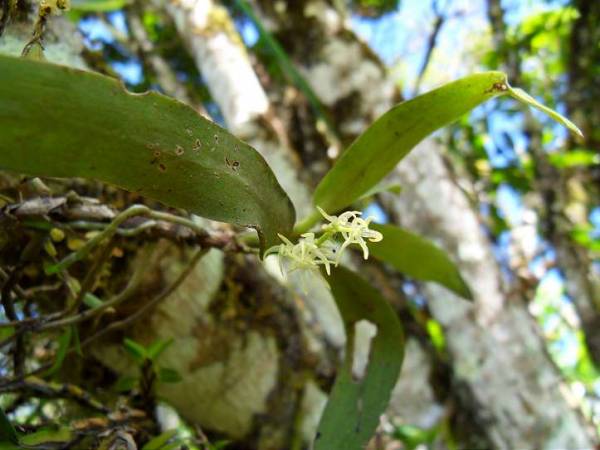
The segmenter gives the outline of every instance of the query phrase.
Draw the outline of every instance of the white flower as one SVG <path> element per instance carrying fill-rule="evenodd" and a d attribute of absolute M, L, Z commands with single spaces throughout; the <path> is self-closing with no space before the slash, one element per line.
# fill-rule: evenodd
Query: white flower
<path fill-rule="evenodd" d="M 311 270 L 317 270 L 319 265 L 324 265 L 328 275 L 330 275 L 330 264 L 337 264 L 333 259 L 333 255 L 332 248 L 328 245 L 319 246 L 315 240 L 315 233 L 306 233 L 302 234 L 297 244 L 294 244 L 284 236 L 280 234 L 278 235 L 284 243 L 279 246 L 278 252 L 281 265 L 284 259 L 290 260 L 290 272 L 298 269 Z"/>
<path fill-rule="evenodd" d="M 369 229 L 369 225 L 373 218 L 369 216 L 366 220 L 360 217 L 362 213 L 358 211 L 347 211 L 338 216 L 330 216 L 321 208 L 317 206 L 318 210 L 329 223 L 322 226 L 323 232 L 333 234 L 340 233 L 344 240 L 339 252 L 336 262 L 338 262 L 343 250 L 351 244 L 358 244 L 363 251 L 364 260 L 368 259 L 368 248 L 365 239 L 371 242 L 380 242 L 383 238 L 381 233 L 377 231 Z"/>

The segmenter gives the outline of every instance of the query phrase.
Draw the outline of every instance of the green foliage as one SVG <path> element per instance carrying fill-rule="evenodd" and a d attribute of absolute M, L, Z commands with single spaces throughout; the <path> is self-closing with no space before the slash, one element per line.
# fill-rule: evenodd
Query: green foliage
<path fill-rule="evenodd" d="M 101 75 L 46 63 L 4 56 L 0 56 L 0 122 L 3 128 L 0 134 L 0 167 L 33 175 L 94 178 L 212 219 L 256 228 L 265 245 L 277 243 L 277 233 L 288 234 L 294 222 L 295 214 L 292 204 L 263 159 L 256 151 L 221 128 L 197 114 L 192 108 L 157 93 L 134 95 L 125 92 L 117 81 Z"/>
<path fill-rule="evenodd" d="M 132 0 L 71 0 L 71 8 L 76 11 L 89 12 L 106 12 L 118 10 L 123 8 L 127 6 L 132 3 Z"/>
<path fill-rule="evenodd" d="M 61 335 L 58 339 L 58 347 L 55 359 L 52 367 L 45 372 L 43 376 L 49 376 L 54 374 L 59 371 L 63 363 L 68 351 L 72 340 L 73 334 L 73 326 L 67 326 Z"/>
<path fill-rule="evenodd" d="M 155 372 L 157 381 L 163 383 L 177 383 L 182 381 L 182 376 L 175 370 L 171 368 L 159 366 L 157 361 L 161 355 L 173 341 L 172 339 L 158 339 L 147 347 L 129 338 L 125 338 L 123 343 L 124 349 L 133 357 L 141 373 L 148 369 Z M 133 389 L 138 385 L 140 380 L 138 376 L 121 376 L 113 388 L 119 392 L 125 392 Z"/>
<path fill-rule="evenodd" d="M 456 120 L 482 102 L 499 94 L 506 82 L 506 76 L 499 72 L 488 72 L 469 76 L 397 105 L 378 119 L 346 149 L 334 166 L 320 182 L 314 194 L 314 203 L 327 211 L 335 212 L 351 204 L 386 176 L 409 151 L 428 135 L 443 126 Z"/>
<path fill-rule="evenodd" d="M 2 408 L 0 408 L 0 443 L 11 443 L 16 444 L 18 441 L 17 435 L 15 430 Z"/>
<path fill-rule="evenodd" d="M 458 269 L 445 252 L 424 238 L 392 225 L 381 225 L 375 224 L 370 227 L 383 234 L 384 238 L 381 242 L 370 243 L 369 247 L 372 255 L 378 259 L 388 262 L 399 271 L 418 280 L 425 281 L 436 281 L 466 299 L 472 299 L 472 295 L 468 286 L 462 278 Z"/>
<path fill-rule="evenodd" d="M 553 110 L 540 103 L 534 98 L 521 89 L 519 88 L 514 88 L 510 87 L 508 90 L 509 95 L 523 103 L 533 107 L 543 112 L 553 119 L 567 128 L 576 135 L 583 138 L 583 135 L 579 129 L 575 124 L 565 117 Z"/>
<path fill-rule="evenodd" d="M 343 365 L 339 368 L 336 380 L 319 426 L 315 443 L 315 450 L 362 450 L 377 426 L 380 416 L 386 408 L 393 388 L 398 378 L 403 359 L 404 345 L 403 331 L 397 315 L 380 293 L 355 273 L 345 268 L 341 267 L 333 270 L 329 280 L 332 293 L 343 319 L 347 337 L 347 348 Z M 377 327 L 377 333 L 371 342 L 371 346 L 366 372 L 360 381 L 355 379 L 352 373 L 355 323 L 365 319 Z"/>
<path fill-rule="evenodd" d="M 409 425 L 400 425 L 394 429 L 392 436 L 402 442 L 405 446 L 407 450 L 414 450 L 424 445 L 429 445 L 433 443 L 439 431 L 436 427 L 429 429 L 425 429 Z"/>
<path fill-rule="evenodd" d="M 600 156 L 596 151 L 585 149 L 574 149 L 569 151 L 550 153 L 549 156 L 549 160 L 551 164 L 560 169 L 576 167 L 582 167 L 600 164 Z"/>
<path fill-rule="evenodd" d="M 555 111 L 543 105 L 519 88 L 509 87 L 505 74 L 498 72 L 485 72 L 460 79 L 398 105 L 391 109 L 378 119 L 346 149 L 334 166 L 319 183 L 313 197 L 314 204 L 330 212 L 338 211 L 354 202 L 386 176 L 421 140 L 438 129 L 458 119 L 464 114 L 483 102 L 501 94 L 507 94 L 519 101 L 542 111 L 577 135 L 581 136 L 580 130 L 570 121 Z"/>
<path fill-rule="evenodd" d="M 158 450 L 163 449 L 166 444 L 176 436 L 178 430 L 169 430 L 152 439 L 142 447 L 142 450 Z"/>
<path fill-rule="evenodd" d="M 24 436 L 20 437 L 20 444 L 25 448 L 34 448 L 38 446 L 41 448 L 47 448 L 53 444 L 60 449 L 60 444 L 68 443 L 73 440 L 74 436 L 70 429 L 66 427 L 45 427 L 35 432 Z"/>

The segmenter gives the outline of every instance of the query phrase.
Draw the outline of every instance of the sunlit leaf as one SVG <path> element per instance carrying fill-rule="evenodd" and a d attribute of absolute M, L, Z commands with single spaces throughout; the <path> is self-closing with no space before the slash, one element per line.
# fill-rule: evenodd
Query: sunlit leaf
<path fill-rule="evenodd" d="M 81 177 L 97 179 L 212 219 L 256 228 L 267 246 L 278 243 L 277 233 L 289 234 L 295 219 L 293 206 L 263 158 L 252 148 L 213 123 L 203 118 L 192 108 L 155 92 L 137 95 L 126 92 L 118 81 L 102 75 L 47 63 L 5 56 L 0 57 L 0 168 L 34 175 L 60 177 Z"/>
<path fill-rule="evenodd" d="M 371 228 L 382 233 L 384 237 L 382 241 L 369 244 L 370 253 L 376 258 L 388 262 L 399 271 L 413 278 L 423 281 L 434 281 L 446 287 L 466 299 L 472 299 L 472 294 L 468 286 L 461 276 L 457 267 L 444 251 L 426 239 L 401 228 L 392 225 L 372 224 Z"/>
<path fill-rule="evenodd" d="M 379 417 L 387 407 L 392 390 L 398 378 L 403 359 L 404 339 L 401 325 L 395 312 L 378 291 L 355 273 L 340 266 L 328 278 L 334 298 L 342 316 L 347 336 L 348 346 L 343 364 L 340 368 L 332 391 L 319 425 L 314 450 L 356 450 L 363 449 L 378 425 Z M 352 374 L 354 333 L 355 323 L 365 319 L 377 327 L 377 334 L 372 340 L 366 371 L 361 380 L 355 380 Z"/>
<path fill-rule="evenodd" d="M 574 149 L 574 150 L 563 152 L 549 153 L 549 159 L 550 163 L 559 168 L 565 168 L 595 165 L 600 163 L 600 155 L 595 151 L 584 149 Z"/>
<path fill-rule="evenodd" d="M 583 135 L 579 128 L 571 121 L 554 110 L 540 103 L 534 98 L 520 88 L 509 87 L 508 91 L 507 91 L 510 96 L 543 112 L 559 123 L 563 125 L 579 137 L 583 137 Z"/>
<path fill-rule="evenodd" d="M 424 138 L 434 131 L 456 120 L 482 102 L 501 93 L 506 79 L 505 74 L 498 72 L 489 72 L 469 76 L 397 105 L 378 119 L 344 151 L 334 166 L 321 181 L 314 194 L 314 203 L 327 211 L 335 212 L 349 205 L 375 185 L 394 168 L 403 157 Z"/>
<path fill-rule="evenodd" d="M 121 9 L 128 5 L 132 3 L 132 0 L 71 0 L 71 9 L 84 12 L 105 12 L 117 10 Z"/>
<path fill-rule="evenodd" d="M 159 450 L 170 440 L 177 434 L 177 430 L 169 430 L 157 436 L 152 439 L 142 447 L 142 450 Z"/>
<path fill-rule="evenodd" d="M 68 428 L 64 427 L 57 428 L 53 427 L 47 427 L 30 434 L 25 435 L 20 437 L 20 442 L 23 448 L 29 448 L 26 446 L 39 446 L 44 448 L 66 448 L 64 446 L 58 447 L 55 445 L 60 443 L 67 443 L 75 439 L 72 433 Z M 50 444 L 55 444 L 54 446 L 51 447 Z"/>
<path fill-rule="evenodd" d="M 465 77 L 395 106 L 378 119 L 344 151 L 339 159 L 318 185 L 313 198 L 314 204 L 330 212 L 336 212 L 351 204 L 380 181 L 424 138 L 438 129 L 456 120 L 483 102 L 499 95 L 509 95 L 548 114 L 575 133 L 581 136 L 579 129 L 570 121 L 556 112 L 544 106 L 520 89 L 510 87 L 506 79 L 506 75 L 500 72 L 485 72 Z"/>

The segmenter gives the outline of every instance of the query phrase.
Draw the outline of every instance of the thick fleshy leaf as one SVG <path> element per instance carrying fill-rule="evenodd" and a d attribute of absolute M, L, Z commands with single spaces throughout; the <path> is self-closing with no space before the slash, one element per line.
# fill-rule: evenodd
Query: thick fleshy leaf
<path fill-rule="evenodd" d="M 539 109 L 570 129 L 574 133 L 581 136 L 579 129 L 570 121 L 551 109 L 544 106 L 520 89 L 510 87 L 504 74 L 500 72 L 485 72 L 465 77 L 395 106 L 378 119 L 346 149 L 333 167 L 320 182 L 314 194 L 313 201 L 315 205 L 333 213 L 351 204 L 380 181 L 422 140 L 432 132 L 456 120 L 483 102 L 498 95 L 509 95 L 522 102 Z"/>
<path fill-rule="evenodd" d="M 263 158 L 252 148 L 215 124 L 202 117 L 190 107 L 155 92 L 137 95 L 126 92 L 118 81 L 99 74 L 41 62 L 0 55 L 0 168 L 41 176 L 94 178 L 212 219 L 257 228 L 264 244 L 269 246 L 278 243 L 277 233 L 289 234 L 295 219 L 293 206 Z"/>
<path fill-rule="evenodd" d="M 368 244 L 371 255 L 380 260 L 388 262 L 399 271 L 413 278 L 423 281 L 434 281 L 446 287 L 466 299 L 472 300 L 472 294 L 468 286 L 463 279 L 457 267 L 444 251 L 426 239 L 401 228 L 391 225 L 373 224 L 369 227 L 383 234 L 383 241 Z"/>
<path fill-rule="evenodd" d="M 408 152 L 429 134 L 460 117 L 484 101 L 502 93 L 506 86 L 506 76 L 499 72 L 487 72 L 469 76 L 451 83 L 395 106 L 378 119 L 345 150 L 334 166 L 321 181 L 314 194 L 314 204 L 330 212 L 335 212 L 349 205 L 384 178 Z"/>
<path fill-rule="evenodd" d="M 399 376 L 404 354 L 404 340 L 402 328 L 396 313 L 377 290 L 355 273 L 343 267 L 335 268 L 328 278 L 334 298 L 342 316 L 347 336 L 347 349 L 344 362 L 340 368 L 332 391 L 319 425 L 315 443 L 315 450 L 358 450 L 363 449 L 378 425 L 380 416 L 386 409 L 393 389 Z M 365 319 L 377 327 L 376 335 L 371 341 L 370 352 L 366 369 L 361 379 L 356 379 L 352 373 L 355 323 Z"/>

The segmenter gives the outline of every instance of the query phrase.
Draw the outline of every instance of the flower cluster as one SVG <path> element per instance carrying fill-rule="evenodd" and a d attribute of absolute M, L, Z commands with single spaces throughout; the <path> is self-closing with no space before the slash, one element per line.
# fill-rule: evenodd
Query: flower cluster
<path fill-rule="evenodd" d="M 284 236 L 279 235 L 283 243 L 274 249 L 278 254 L 283 273 L 283 261 L 289 262 L 288 271 L 293 271 L 298 269 L 311 270 L 317 270 L 321 265 L 325 267 L 326 273 L 330 275 L 331 267 L 339 264 L 342 253 L 350 244 L 356 244 L 360 246 L 363 252 L 364 259 L 368 259 L 368 249 L 366 241 L 377 242 L 382 240 L 382 234 L 369 228 L 372 217 L 365 219 L 361 218 L 361 211 L 351 211 L 345 212 L 338 216 L 328 215 L 322 208 L 316 207 L 329 223 L 321 226 L 322 234 L 317 238 L 312 231 L 302 234 L 296 245 Z M 335 239 L 340 236 L 344 241 L 340 244 Z"/>

